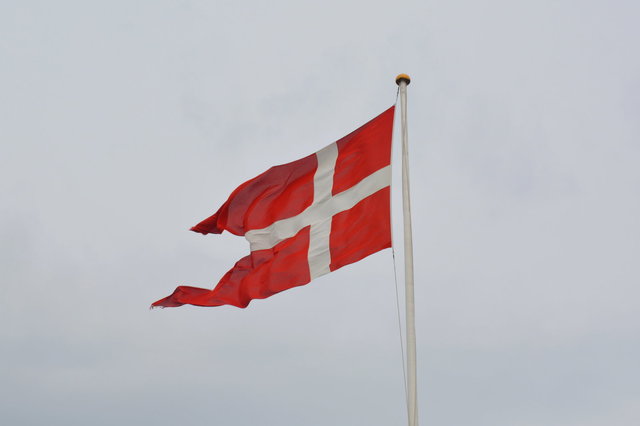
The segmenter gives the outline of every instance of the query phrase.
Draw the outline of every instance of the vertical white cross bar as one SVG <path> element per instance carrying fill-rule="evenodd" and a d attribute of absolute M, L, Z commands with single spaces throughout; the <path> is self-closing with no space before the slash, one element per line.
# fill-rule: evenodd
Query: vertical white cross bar
<path fill-rule="evenodd" d="M 332 215 L 324 218 L 321 222 L 312 224 L 310 230 L 310 238 L 308 254 L 308 260 L 311 280 L 330 272 L 331 255 L 330 250 L 330 235 L 331 229 Z M 313 204 L 317 205 L 329 200 L 332 196 L 333 180 L 336 162 L 338 155 L 337 143 L 333 143 L 324 148 L 316 153 L 318 165 L 314 177 L 314 197 Z"/>

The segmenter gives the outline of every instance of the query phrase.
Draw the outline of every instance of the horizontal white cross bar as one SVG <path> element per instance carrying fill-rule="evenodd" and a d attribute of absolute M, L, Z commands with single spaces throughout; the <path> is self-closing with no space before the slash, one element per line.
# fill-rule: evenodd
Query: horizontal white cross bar
<path fill-rule="evenodd" d="M 256 230 L 251 230 L 245 233 L 245 238 L 251 243 L 251 251 L 269 249 L 284 240 L 293 237 L 304 227 L 321 223 L 338 213 L 350 209 L 369 196 L 390 185 L 391 181 L 391 169 L 389 165 L 366 177 L 352 187 L 338 194 L 318 200 L 314 196 L 314 202 L 302 212 L 295 216 L 275 222 L 268 227 Z"/>

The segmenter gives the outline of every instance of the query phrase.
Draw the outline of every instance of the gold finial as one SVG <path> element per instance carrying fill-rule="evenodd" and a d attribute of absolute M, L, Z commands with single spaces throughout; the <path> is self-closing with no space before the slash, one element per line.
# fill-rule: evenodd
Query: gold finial
<path fill-rule="evenodd" d="M 410 79 L 409 75 L 405 74 L 399 74 L 396 78 L 396 80 L 395 80 L 398 85 L 403 81 L 405 81 L 407 85 L 410 84 L 411 79 Z"/>

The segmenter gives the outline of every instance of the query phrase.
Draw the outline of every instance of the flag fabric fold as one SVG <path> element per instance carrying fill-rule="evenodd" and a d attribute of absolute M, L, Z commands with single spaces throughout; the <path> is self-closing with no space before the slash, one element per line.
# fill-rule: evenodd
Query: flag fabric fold
<path fill-rule="evenodd" d="M 239 186 L 215 214 L 190 229 L 203 234 L 228 232 L 244 237 L 250 242 L 250 254 L 240 260 L 222 278 L 213 290 L 184 286 L 178 287 L 171 295 L 152 304 L 153 307 L 174 307 L 186 304 L 201 306 L 231 305 L 244 308 L 254 299 L 262 299 L 290 288 L 303 285 L 318 277 L 391 246 L 390 214 L 391 142 L 395 107 L 393 106 L 355 131 L 310 156 L 272 168 Z"/>

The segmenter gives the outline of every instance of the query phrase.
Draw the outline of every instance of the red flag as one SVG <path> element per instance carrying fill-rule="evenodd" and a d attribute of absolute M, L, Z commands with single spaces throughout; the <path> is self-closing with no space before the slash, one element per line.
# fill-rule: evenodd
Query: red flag
<path fill-rule="evenodd" d="M 261 299 L 290 288 L 303 285 L 320 276 L 391 246 L 390 215 L 390 189 L 391 177 L 390 162 L 394 106 L 348 135 L 312 155 L 290 163 L 273 167 L 262 174 L 240 185 L 216 213 L 191 229 L 202 234 L 227 232 L 246 237 L 250 244 L 251 254 L 239 260 L 232 269 L 225 274 L 213 290 L 184 286 L 180 286 L 169 296 L 156 302 L 152 306 L 173 307 L 189 304 L 201 306 L 233 305 L 244 308 L 254 299 Z"/>

